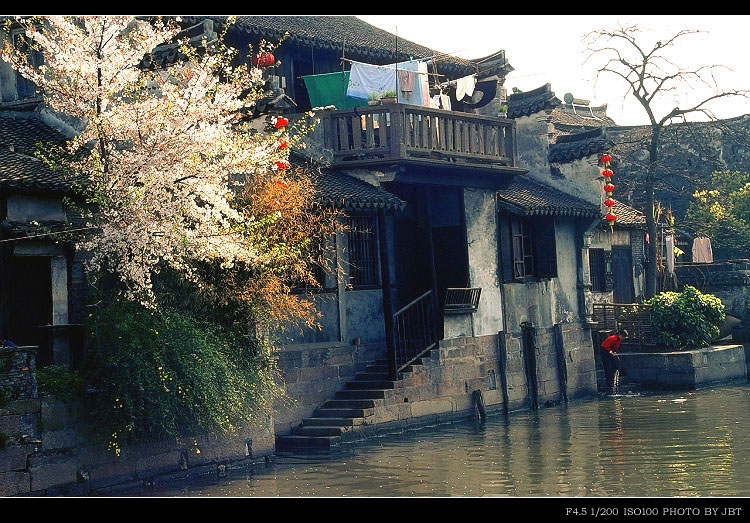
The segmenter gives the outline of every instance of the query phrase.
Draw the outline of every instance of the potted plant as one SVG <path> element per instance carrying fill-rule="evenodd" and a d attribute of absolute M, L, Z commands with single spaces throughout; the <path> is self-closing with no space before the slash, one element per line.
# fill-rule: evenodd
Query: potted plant
<path fill-rule="evenodd" d="M 498 117 L 503 118 L 507 118 L 507 104 L 502 104 L 498 106 Z"/>
<path fill-rule="evenodd" d="M 381 104 L 380 93 L 378 92 L 373 92 L 369 94 L 368 99 L 368 105 L 372 106 Z"/>
<path fill-rule="evenodd" d="M 396 103 L 397 99 L 397 94 L 395 90 L 388 90 L 383 92 L 380 99 L 381 99 L 382 103 Z"/>

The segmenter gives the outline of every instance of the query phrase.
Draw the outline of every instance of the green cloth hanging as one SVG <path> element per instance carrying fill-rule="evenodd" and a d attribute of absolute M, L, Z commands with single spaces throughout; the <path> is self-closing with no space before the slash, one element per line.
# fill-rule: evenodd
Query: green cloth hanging
<path fill-rule="evenodd" d="M 350 73 L 349 71 L 303 76 L 303 77 L 310 101 L 312 107 L 322 107 L 333 105 L 338 109 L 347 109 L 357 107 L 367 106 L 367 100 L 348 97 L 345 94 L 348 86 Z"/>

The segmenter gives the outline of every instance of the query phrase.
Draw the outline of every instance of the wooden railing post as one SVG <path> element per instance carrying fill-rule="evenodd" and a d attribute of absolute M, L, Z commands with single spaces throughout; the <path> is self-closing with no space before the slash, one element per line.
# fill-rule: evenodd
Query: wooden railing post
<path fill-rule="evenodd" d="M 390 266 L 390 251 L 386 233 L 386 223 L 384 210 L 381 206 L 378 210 L 378 233 L 380 257 L 381 278 L 383 293 L 384 321 L 388 367 L 390 379 L 394 380 L 397 379 L 396 370 L 396 351 L 394 324 L 394 313 L 392 297 Z"/>

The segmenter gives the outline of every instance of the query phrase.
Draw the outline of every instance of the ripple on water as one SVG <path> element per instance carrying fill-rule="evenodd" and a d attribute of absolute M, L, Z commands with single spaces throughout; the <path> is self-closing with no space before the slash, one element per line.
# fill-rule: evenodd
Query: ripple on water
<path fill-rule="evenodd" d="M 210 485 L 198 485 L 155 491 L 154 495 L 223 496 L 660 496 L 749 496 L 750 488 L 745 480 L 750 474 L 750 437 L 741 427 L 750 421 L 750 386 L 733 386 L 685 393 L 608 396 L 532 412 L 490 415 L 484 424 L 468 421 L 427 428 L 339 446 L 332 451 L 308 455 L 278 454 L 272 465 L 251 475 L 233 476 Z"/>

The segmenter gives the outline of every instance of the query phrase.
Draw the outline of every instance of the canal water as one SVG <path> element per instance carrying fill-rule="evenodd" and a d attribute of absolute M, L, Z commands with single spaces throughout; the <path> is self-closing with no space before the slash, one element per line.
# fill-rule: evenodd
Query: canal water
<path fill-rule="evenodd" d="M 281 455 L 274 458 L 271 465 L 254 473 L 221 479 L 212 484 L 182 486 L 150 493 L 159 496 L 390 496 L 648 496 L 750 496 L 750 386 L 745 383 L 687 392 L 606 395 L 532 412 L 491 413 L 485 422 L 469 420 L 384 436 L 366 441 L 342 444 L 330 452 L 312 455 Z"/>

